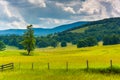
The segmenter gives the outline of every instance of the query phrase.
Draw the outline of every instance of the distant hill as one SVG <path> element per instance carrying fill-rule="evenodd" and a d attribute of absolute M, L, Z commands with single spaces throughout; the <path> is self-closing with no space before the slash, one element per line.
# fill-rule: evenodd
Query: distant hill
<path fill-rule="evenodd" d="M 88 22 L 75 22 L 75 23 L 63 25 L 50 29 L 38 28 L 33 28 L 36 36 L 42 36 L 54 33 L 61 32 L 68 29 L 76 27 L 82 25 L 86 24 Z M 25 29 L 10 29 L 6 30 L 0 30 L 0 35 L 12 35 L 10 34 L 22 35 L 25 31 Z"/>
<path fill-rule="evenodd" d="M 98 41 L 99 39 L 99 41 L 103 39 L 104 36 L 109 36 L 114 34 L 116 35 L 120 35 L 120 18 L 118 17 L 114 18 L 109 18 L 101 20 L 90 22 L 84 25 L 81 25 L 77 27 L 74 27 L 70 29 L 64 31 L 58 34 L 58 40 L 63 40 L 68 42 L 77 41 L 84 38 L 92 36 L 93 37 L 97 38 Z"/>
<path fill-rule="evenodd" d="M 74 27 L 65 31 L 66 32 L 70 32 L 68 31 L 75 33 L 83 33 L 90 30 L 90 32 L 97 31 L 104 31 L 102 30 L 109 32 L 109 29 L 111 31 L 112 30 L 113 31 L 117 29 L 118 29 L 117 32 L 120 28 L 120 18 L 118 17 L 114 18 L 109 18 L 101 20 L 95 21 L 90 22 L 84 25 L 81 25 L 77 27 Z"/>

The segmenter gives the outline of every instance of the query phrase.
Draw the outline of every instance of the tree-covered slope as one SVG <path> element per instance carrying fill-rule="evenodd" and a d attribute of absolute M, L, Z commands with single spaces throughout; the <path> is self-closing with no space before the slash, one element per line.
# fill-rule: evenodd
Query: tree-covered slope
<path fill-rule="evenodd" d="M 120 18 L 107 18 L 109 19 L 105 19 L 97 21 L 90 22 L 87 24 L 73 28 L 67 30 L 63 32 L 58 34 L 59 40 L 63 40 L 70 41 L 70 42 L 74 40 L 77 41 L 82 38 L 84 38 L 92 36 L 96 38 L 98 39 L 96 40 L 102 40 L 104 36 L 109 36 L 115 34 L 115 35 L 119 35 L 120 33 Z"/>
<path fill-rule="evenodd" d="M 99 20 L 99 21 L 93 21 L 93 22 L 90 22 L 88 24 L 85 24 L 86 25 L 78 26 L 78 27 L 72 28 L 65 31 L 77 32 L 80 33 L 80 31 L 79 30 L 84 29 L 85 32 L 88 32 L 89 31 L 91 32 L 91 31 L 106 31 L 109 32 L 109 30 L 111 31 L 111 30 L 113 31 L 117 29 L 120 30 L 119 28 L 120 28 L 120 18 L 118 17 L 118 18 L 107 18 L 107 19 Z M 85 29 L 84 29 L 85 28 Z"/>

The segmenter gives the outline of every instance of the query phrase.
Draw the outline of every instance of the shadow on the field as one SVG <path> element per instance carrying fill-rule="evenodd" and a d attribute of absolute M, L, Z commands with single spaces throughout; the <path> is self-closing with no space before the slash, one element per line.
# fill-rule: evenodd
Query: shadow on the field
<path fill-rule="evenodd" d="M 24 56 L 33 56 L 33 53 L 32 52 L 28 55 L 28 53 L 26 52 L 20 52 L 20 55 Z"/>
<path fill-rule="evenodd" d="M 30 56 L 26 53 L 28 52 L 20 52 L 20 55 L 25 56 Z"/>
<path fill-rule="evenodd" d="M 120 73 L 120 68 L 116 67 L 111 67 L 113 68 L 107 67 L 109 68 L 95 68 L 83 69 L 83 70 L 87 72 L 98 73 L 111 73 L 116 74 Z"/>

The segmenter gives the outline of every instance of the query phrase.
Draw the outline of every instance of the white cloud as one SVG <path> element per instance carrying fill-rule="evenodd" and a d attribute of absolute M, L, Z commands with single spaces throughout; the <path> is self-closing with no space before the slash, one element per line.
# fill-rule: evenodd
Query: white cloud
<path fill-rule="evenodd" d="M 26 29 L 26 26 L 29 25 L 24 22 L 20 22 L 14 21 L 13 22 L 9 23 L 11 22 L 0 22 L 0 30 L 9 29 Z"/>
<path fill-rule="evenodd" d="M 73 7 L 69 5 L 71 4 L 66 5 L 61 3 L 56 3 L 56 6 L 62 9 L 63 11 L 74 14 L 76 13 L 73 8 Z"/>
<path fill-rule="evenodd" d="M 8 25 L 12 27 L 12 25 L 15 29 L 16 26 L 16 29 L 22 29 L 20 28 L 25 29 L 27 25 L 26 22 L 22 21 L 21 22 L 13 21 L 12 23 L 8 23 Z"/>
<path fill-rule="evenodd" d="M 4 1 L 0 1 L 0 6 L 2 11 L 0 12 L 6 14 L 8 17 L 12 17 L 13 16 L 10 11 L 8 5 L 9 5 L 8 2 Z"/>
<path fill-rule="evenodd" d="M 64 7 L 64 11 L 69 12 L 73 14 L 75 14 L 76 13 L 72 7 Z"/>
<path fill-rule="evenodd" d="M 45 8 L 46 6 L 45 0 L 28 0 L 29 2 L 35 5 L 40 7 Z"/>
<path fill-rule="evenodd" d="M 99 2 L 95 0 L 88 0 L 82 4 L 82 8 L 79 9 L 78 13 L 80 13 L 84 12 L 88 14 L 100 13 L 99 12 L 100 10 L 98 9 L 101 9 L 101 6 Z"/>
<path fill-rule="evenodd" d="M 14 7 L 9 4 L 10 3 L 4 0 L 1 0 L 0 3 L 0 11 L 1 9 L 0 16 L 1 20 L 0 21 L 1 26 L 0 29 L 7 29 L 16 28 L 14 29 L 22 28 L 26 28 L 27 23 L 26 23 L 24 19 L 21 15 L 17 9 L 17 8 Z M 16 20 L 13 20 L 14 19 Z"/>
<path fill-rule="evenodd" d="M 40 18 L 40 22 L 44 23 L 42 24 L 44 25 L 39 25 L 45 28 L 48 27 L 49 24 L 49 28 L 52 28 L 59 25 L 66 24 L 67 22 L 67 24 L 72 22 L 72 20 L 59 19 L 49 18 Z M 53 25 L 54 25 L 54 26 L 53 27 Z"/>
<path fill-rule="evenodd" d="M 82 4 L 82 8 L 80 8 L 77 12 L 77 14 L 82 14 L 83 19 L 82 17 L 82 19 L 91 20 L 96 20 L 105 18 L 114 17 L 120 17 L 120 8 L 119 3 L 120 5 L 120 0 L 87 0 L 83 3 Z"/>

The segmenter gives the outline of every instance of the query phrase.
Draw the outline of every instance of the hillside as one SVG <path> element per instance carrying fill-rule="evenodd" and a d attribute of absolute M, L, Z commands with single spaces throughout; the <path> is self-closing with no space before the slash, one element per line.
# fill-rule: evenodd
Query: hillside
<path fill-rule="evenodd" d="M 88 23 L 86 22 L 75 22 L 77 23 L 68 24 L 59 26 L 51 29 L 47 28 L 46 29 L 44 28 L 34 28 L 35 35 L 38 36 L 42 36 L 54 33 L 61 32 L 68 29 L 82 25 Z M 0 35 L 12 35 L 10 34 L 22 35 L 25 31 L 25 29 L 10 29 L 8 30 L 2 30 L 0 31 Z"/>
<path fill-rule="evenodd" d="M 62 32 L 58 34 L 59 38 L 60 41 L 61 39 L 67 41 L 67 42 L 78 41 L 79 39 L 88 37 L 92 36 L 96 38 L 97 38 L 98 41 L 102 40 L 104 36 L 109 36 L 113 34 L 118 35 L 120 34 L 120 18 L 110 18 L 101 20 L 97 21 L 94 21 L 81 26 L 75 27 Z"/>
<path fill-rule="evenodd" d="M 119 17 L 118 18 L 107 18 L 108 19 L 98 20 L 98 21 L 94 21 L 87 24 L 81 26 L 81 25 L 77 27 L 72 28 L 65 31 L 76 32 L 76 33 L 81 33 L 81 31 L 88 31 L 88 30 L 91 30 L 91 31 L 101 31 L 101 30 L 104 30 L 105 31 L 113 30 L 114 31 L 115 29 L 119 29 L 120 28 L 120 18 Z M 108 29 L 110 29 L 108 30 Z M 107 29 L 107 30 L 106 30 Z"/>

